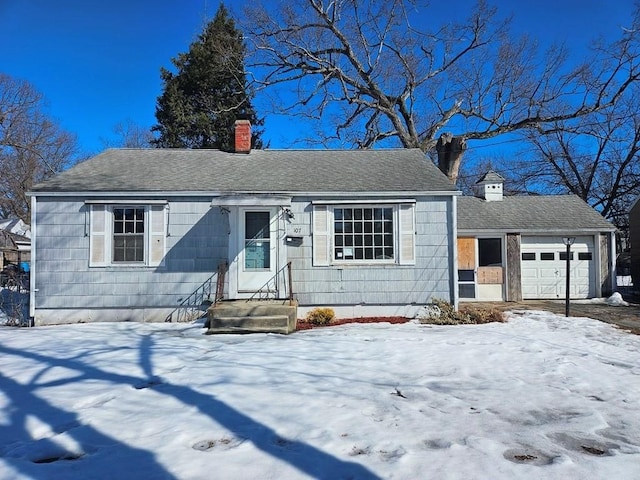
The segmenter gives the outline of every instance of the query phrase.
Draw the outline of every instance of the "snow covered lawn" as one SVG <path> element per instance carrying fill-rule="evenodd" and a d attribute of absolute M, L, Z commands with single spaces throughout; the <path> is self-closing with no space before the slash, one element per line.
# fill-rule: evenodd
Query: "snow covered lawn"
<path fill-rule="evenodd" d="M 417 324 L 354 324 L 306 331 L 287 336 L 266 334 L 205 336 L 201 324 L 86 324 L 33 328 L 0 328 L 0 479 L 376 479 L 640 479 L 640 338 L 591 319 L 559 317 L 545 312 L 513 313 L 508 323 L 473 326 L 430 326 Z"/>

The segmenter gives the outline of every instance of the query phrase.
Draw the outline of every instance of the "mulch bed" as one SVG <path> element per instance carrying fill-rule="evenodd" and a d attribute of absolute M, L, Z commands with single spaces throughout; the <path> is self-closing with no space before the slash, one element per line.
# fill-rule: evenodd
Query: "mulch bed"
<path fill-rule="evenodd" d="M 342 319 L 335 320 L 326 325 L 319 325 L 313 324 L 304 320 L 298 320 L 297 323 L 296 330 L 307 330 L 315 328 L 322 328 L 353 323 L 383 323 L 400 324 L 409 322 L 411 319 L 399 316 L 395 316 L 391 317 L 365 317 Z"/>

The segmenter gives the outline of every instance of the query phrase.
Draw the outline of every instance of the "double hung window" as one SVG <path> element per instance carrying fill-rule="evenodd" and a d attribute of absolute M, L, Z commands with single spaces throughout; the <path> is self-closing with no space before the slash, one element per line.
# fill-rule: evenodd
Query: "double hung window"
<path fill-rule="evenodd" d="M 105 204 L 90 204 L 90 266 L 124 265 L 157 266 L 162 264 L 165 252 L 165 214 L 165 204 L 136 205 Z"/>
<path fill-rule="evenodd" d="M 113 219 L 113 263 L 131 263 L 144 262 L 145 258 L 145 250 L 144 246 L 145 232 L 145 209 L 141 207 L 130 207 L 122 208 L 118 207 L 112 209 Z"/>

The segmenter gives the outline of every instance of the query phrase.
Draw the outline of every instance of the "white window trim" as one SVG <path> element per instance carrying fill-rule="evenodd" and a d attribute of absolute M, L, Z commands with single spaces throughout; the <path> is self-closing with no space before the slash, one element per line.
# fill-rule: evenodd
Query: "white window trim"
<path fill-rule="evenodd" d="M 89 258 L 89 267 L 142 268 L 163 266 L 166 250 L 167 202 L 140 203 L 136 201 L 130 202 L 90 202 L 90 216 L 89 241 L 90 245 Z M 113 261 L 114 223 L 113 210 L 122 208 L 144 208 L 144 260 L 140 262 L 117 262 Z M 157 218 L 151 216 L 157 214 L 161 216 Z"/>
<path fill-rule="evenodd" d="M 130 207 L 135 206 L 160 205 L 167 205 L 169 201 L 165 200 L 132 200 L 120 199 L 106 200 L 99 199 L 95 200 L 86 200 L 84 203 L 88 205 L 128 206 Z"/>
<path fill-rule="evenodd" d="M 358 201 L 350 200 L 311 200 L 312 205 L 328 205 L 326 206 L 335 205 L 350 206 L 354 205 L 363 206 L 378 206 L 382 205 L 386 206 L 390 205 L 411 204 L 415 205 L 416 201 L 415 199 L 379 199 L 375 200 L 356 200 Z"/>
<path fill-rule="evenodd" d="M 393 201 L 384 200 L 377 202 L 349 202 L 345 201 L 313 203 L 313 266 L 374 266 L 397 265 L 415 265 L 416 250 L 415 233 L 415 202 L 403 200 Z M 392 208 L 393 221 L 393 243 L 394 259 L 357 259 L 341 260 L 335 258 L 335 239 L 334 208 Z M 408 212 L 411 217 L 410 225 L 401 225 L 401 209 L 411 208 Z M 410 237 L 409 251 L 403 251 L 402 242 Z"/>

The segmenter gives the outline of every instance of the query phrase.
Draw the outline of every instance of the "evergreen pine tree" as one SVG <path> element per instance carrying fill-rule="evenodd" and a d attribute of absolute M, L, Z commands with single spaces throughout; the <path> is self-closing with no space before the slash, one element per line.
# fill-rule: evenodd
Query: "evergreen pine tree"
<path fill-rule="evenodd" d="M 264 120 L 257 117 L 251 102 L 253 96 L 247 85 L 244 63 L 246 51 L 241 32 L 237 29 L 225 6 L 221 4 L 213 20 L 208 23 L 203 32 L 191 45 L 187 53 L 181 53 L 171 60 L 177 73 L 161 68 L 164 91 L 157 100 L 156 113 L 157 124 L 151 130 L 159 134 L 153 142 L 155 146 L 163 148 L 213 148 L 230 151 L 234 148 L 233 126 L 236 119 L 248 119 L 252 125 L 252 147 L 262 148 L 261 130 L 254 128 L 264 124 Z"/>

